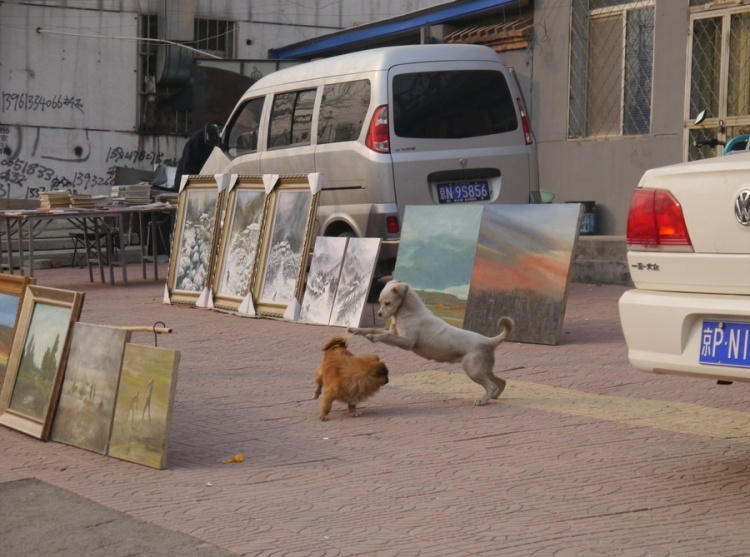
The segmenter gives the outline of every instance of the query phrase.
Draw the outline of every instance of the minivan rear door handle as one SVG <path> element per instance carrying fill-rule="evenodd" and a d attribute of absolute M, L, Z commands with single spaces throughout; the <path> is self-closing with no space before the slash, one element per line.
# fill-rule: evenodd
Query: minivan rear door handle
<path fill-rule="evenodd" d="M 499 169 L 493 168 L 473 168 L 471 169 L 462 169 L 443 171 L 439 171 L 428 174 L 428 182 L 432 183 L 437 182 L 442 182 L 463 180 L 484 179 L 499 177 L 501 174 Z"/>

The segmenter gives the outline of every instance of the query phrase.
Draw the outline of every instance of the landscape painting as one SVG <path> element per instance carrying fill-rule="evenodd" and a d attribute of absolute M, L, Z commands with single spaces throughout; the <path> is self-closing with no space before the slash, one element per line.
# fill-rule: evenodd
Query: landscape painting
<path fill-rule="evenodd" d="M 312 195 L 305 179 L 304 186 L 283 184 L 273 189 L 268 231 L 264 231 L 264 244 L 262 262 L 262 267 L 259 271 L 261 278 L 256 288 L 257 309 L 259 313 L 280 317 L 292 302 L 301 298 L 302 267 L 305 263 L 310 248 L 314 214 L 317 210 L 317 201 L 319 194 Z"/>
<path fill-rule="evenodd" d="M 70 332 L 74 323 L 79 317 L 84 295 L 81 293 L 40 286 L 28 286 L 23 302 L 7 368 L 4 386 L 0 399 L 0 423 L 44 440 L 48 438 L 60 390 L 68 353 Z"/>
<path fill-rule="evenodd" d="M 303 322 L 328 325 L 333 307 L 342 267 L 349 239 L 345 237 L 334 237 L 318 236 L 316 240 L 313 255 L 308 274 L 305 292 L 300 312 L 299 320 Z"/>
<path fill-rule="evenodd" d="M 483 209 L 484 205 L 466 204 L 443 206 L 406 206 L 394 276 L 398 280 L 409 283 L 417 292 L 422 300 L 433 313 L 453 326 L 461 327 L 464 319 Z"/>
<path fill-rule="evenodd" d="M 229 194 L 225 217 L 226 221 L 223 230 L 216 273 L 214 277 L 214 306 L 223 309 L 236 310 L 251 290 L 255 274 L 266 204 L 266 196 L 262 180 L 258 178 L 257 182 L 239 182 Z"/>
<path fill-rule="evenodd" d="M 489 336 L 499 334 L 497 323 L 500 316 L 507 315 L 515 319 L 515 327 L 511 337 L 512 341 L 554 345 L 559 343 L 567 298 L 572 262 L 579 233 L 582 210 L 581 204 L 565 203 L 564 204 L 496 205 L 485 206 L 480 229 L 479 243 L 472 275 L 464 328 Z"/>
<path fill-rule="evenodd" d="M 176 387 L 180 355 L 179 351 L 169 349 L 131 344 L 127 344 L 125 348 L 119 389 L 116 400 L 114 417 L 108 452 L 110 456 L 162 470 L 167 463 L 167 447 Z"/>
<path fill-rule="evenodd" d="M 58 406 L 52 429 L 51 438 L 56 441 L 102 454 L 106 453 L 113 416 L 124 350 L 131 337 L 131 332 L 123 329 L 79 322 L 75 324 L 71 338 L 69 355 Z"/>
<path fill-rule="evenodd" d="M 10 354 L 10 350 L 15 332 L 18 316 L 25 291 L 27 285 L 36 283 L 36 279 L 23 276 L 0 274 L 0 392 L 4 382 L 5 372 Z"/>
<path fill-rule="evenodd" d="M 381 238 L 350 238 L 348 243 L 340 277 L 330 318 L 329 325 L 345 327 L 357 327 L 361 324 L 362 314 L 368 296 L 380 250 Z"/>
<path fill-rule="evenodd" d="M 176 240 L 172 250 L 169 273 L 170 299 L 171 303 L 193 303 L 197 300 L 204 288 L 210 284 L 210 272 L 215 241 L 215 231 L 222 198 L 216 183 L 211 179 L 191 176 L 186 185 L 180 193 L 176 226 Z"/>

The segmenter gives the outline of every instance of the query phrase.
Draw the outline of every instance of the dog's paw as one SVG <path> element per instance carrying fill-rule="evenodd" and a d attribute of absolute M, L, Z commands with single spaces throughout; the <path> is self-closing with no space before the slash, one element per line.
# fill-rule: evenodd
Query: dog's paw
<path fill-rule="evenodd" d="M 328 420 L 328 416 L 327 415 L 323 415 L 319 416 L 319 418 L 321 421 L 326 421 Z"/>
<path fill-rule="evenodd" d="M 477 406 L 483 406 L 487 404 L 489 400 L 485 400 L 484 398 L 481 399 L 479 399 L 475 400 L 474 405 Z"/>
<path fill-rule="evenodd" d="M 356 335 L 360 335 L 363 334 L 362 330 L 359 328 L 348 328 L 347 331 L 347 333 Z"/>
<path fill-rule="evenodd" d="M 352 417 L 358 417 L 362 415 L 360 411 L 358 411 L 354 410 L 356 411 L 352 411 L 348 414 Z"/>
<path fill-rule="evenodd" d="M 385 339 L 387 335 L 383 333 L 369 333 L 364 335 L 365 337 L 366 338 L 372 342 L 381 342 Z"/>

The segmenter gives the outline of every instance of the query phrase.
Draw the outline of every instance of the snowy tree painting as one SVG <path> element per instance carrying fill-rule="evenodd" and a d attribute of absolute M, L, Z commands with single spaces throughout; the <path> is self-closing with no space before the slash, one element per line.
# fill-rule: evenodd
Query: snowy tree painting
<path fill-rule="evenodd" d="M 258 248 L 265 201 L 265 193 L 261 190 L 237 190 L 235 198 L 235 202 L 230 224 L 229 234 L 220 273 L 217 295 L 239 298 L 244 298 L 249 291 L 255 264 L 256 255 Z"/>
<path fill-rule="evenodd" d="M 377 238 L 350 238 L 348 244 L 329 324 L 330 326 L 356 327 L 360 325 L 361 317 L 370 287 L 380 249 L 381 239 Z"/>
<path fill-rule="evenodd" d="M 259 302 L 264 303 L 287 306 L 294 300 L 298 274 L 303 257 L 311 199 L 311 192 L 307 188 L 303 190 L 282 190 L 276 192 L 278 196 L 274 212 L 268 250 L 266 255 L 259 298 Z"/>
<path fill-rule="evenodd" d="M 329 321 L 348 239 L 344 237 L 330 237 L 318 236 L 316 241 L 306 287 L 304 298 L 301 307 L 299 321 L 327 325 Z"/>
<path fill-rule="evenodd" d="M 174 289 L 191 292 L 201 292 L 206 283 L 210 262 L 213 233 L 216 216 L 218 193 L 215 189 L 211 190 L 197 189 L 187 191 L 184 224 L 181 236 L 176 267 Z"/>

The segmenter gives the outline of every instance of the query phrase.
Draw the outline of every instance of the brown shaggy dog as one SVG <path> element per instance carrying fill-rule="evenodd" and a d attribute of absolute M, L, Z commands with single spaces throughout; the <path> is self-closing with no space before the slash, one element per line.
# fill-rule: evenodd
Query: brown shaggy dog
<path fill-rule="evenodd" d="M 348 406 L 349 414 L 353 417 L 359 416 L 360 412 L 356 410 L 356 404 L 372 396 L 384 385 L 388 383 L 388 369 L 378 356 L 371 354 L 356 356 L 347 349 L 347 342 L 345 338 L 336 336 L 328 340 L 323 347 L 324 355 L 323 360 L 315 370 L 315 380 L 316 386 L 313 399 L 317 399 L 324 392 L 321 399 L 319 416 L 321 420 L 327 420 L 333 401 L 345 402 Z"/>

